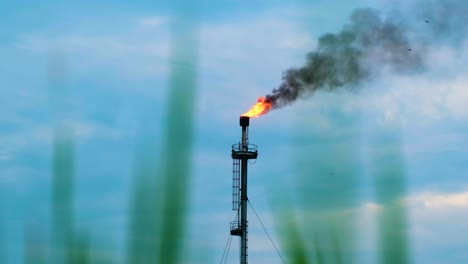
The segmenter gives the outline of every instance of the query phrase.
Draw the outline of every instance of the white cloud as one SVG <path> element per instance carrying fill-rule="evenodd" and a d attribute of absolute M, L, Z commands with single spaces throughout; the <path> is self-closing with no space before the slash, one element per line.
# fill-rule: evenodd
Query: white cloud
<path fill-rule="evenodd" d="M 215 24 L 206 24 L 201 27 L 200 66 L 200 89 L 199 110 L 201 114 L 213 114 L 220 122 L 232 122 L 232 117 L 238 115 L 249 108 L 259 97 L 268 93 L 280 83 L 282 71 L 295 65 L 303 64 L 305 52 L 314 48 L 316 45 L 315 38 L 299 27 L 295 20 L 294 14 L 287 9 L 275 9 L 248 17 L 242 16 L 219 22 Z M 221 111 L 213 111 L 213 109 L 224 109 Z M 274 114 L 282 114 L 278 112 Z"/>
<path fill-rule="evenodd" d="M 266 94 L 280 82 L 281 74 L 286 68 L 302 65 L 306 53 L 316 47 L 316 37 L 304 31 L 295 20 L 295 13 L 287 9 L 273 9 L 251 17 L 241 16 L 237 18 L 200 25 L 200 65 L 199 69 L 201 85 L 199 111 L 203 113 L 211 113 L 213 109 L 227 109 L 227 111 L 217 111 L 213 113 L 223 119 L 234 114 L 228 110 L 238 111 L 240 102 L 247 108 L 255 101 L 258 96 Z M 468 52 L 444 47 L 430 49 L 428 53 L 429 68 L 428 72 L 419 76 L 410 76 L 388 75 L 372 84 L 368 90 L 358 95 L 348 96 L 341 106 L 344 112 L 365 111 L 374 113 L 377 122 L 386 123 L 403 118 L 410 122 L 416 120 L 425 120 L 429 122 L 451 116 L 462 119 L 468 117 L 468 108 L 464 105 L 468 98 L 468 80 L 463 62 L 468 58 Z M 47 52 L 52 42 L 62 47 L 70 54 L 76 68 L 83 74 L 91 74 L 99 69 L 107 69 L 131 78 L 140 78 L 165 79 L 167 75 L 169 55 L 167 17 L 155 15 L 137 18 L 135 24 L 130 24 L 118 32 L 107 32 L 105 28 L 96 29 L 100 34 L 92 34 L 82 30 L 71 31 L 61 35 L 50 37 L 46 34 L 34 33 L 22 34 L 17 42 L 18 47 L 33 52 Z M 315 120 L 325 128 L 331 128 L 326 116 L 315 114 Z M 326 101 L 315 101 L 314 113 L 319 113 L 322 107 L 328 105 Z M 452 79 L 448 73 L 457 74 Z M 151 32 L 140 28 L 151 28 Z M 447 74 L 436 78 L 442 72 Z M 233 100 L 225 101 L 226 96 Z M 334 100 L 332 95 L 329 99 Z"/>
<path fill-rule="evenodd" d="M 121 129 L 110 127 L 100 123 L 87 120 L 74 120 L 70 122 L 71 129 L 72 128 L 74 133 L 78 139 L 83 140 L 95 138 L 102 138 L 118 140 L 126 131 Z"/>
<path fill-rule="evenodd" d="M 455 193 L 444 194 L 438 193 L 425 193 L 414 196 L 408 199 L 409 204 L 413 206 L 422 206 L 423 208 L 430 209 L 468 209 L 468 190 L 467 192 Z"/>
<path fill-rule="evenodd" d="M 468 245 L 468 241 L 466 235 L 468 232 L 468 191 L 444 193 L 435 192 L 422 193 L 410 196 L 407 200 L 409 205 L 408 210 L 409 219 L 411 224 L 409 232 L 412 242 L 412 246 L 414 250 L 415 262 L 420 263 L 428 263 L 427 258 L 434 255 L 444 255 L 446 259 L 455 259 L 454 256 L 464 251 L 459 250 L 465 245 Z M 459 263 L 465 263 L 464 261 Z M 453 263 L 453 261 L 448 262 Z"/>
<path fill-rule="evenodd" d="M 372 93 L 371 98 L 374 103 L 373 108 L 377 110 L 380 108 L 384 112 L 389 111 L 395 114 L 391 117 L 412 122 L 424 120 L 428 121 L 441 120 L 445 118 L 454 118 L 463 119 L 468 117 L 468 108 L 465 103 L 468 101 L 468 80 L 467 76 L 468 70 L 465 63 L 468 58 L 468 54 L 467 50 L 468 44 L 468 40 L 461 49 L 457 49 L 445 46 L 435 46 L 430 48 L 426 54 L 427 68 L 425 72 L 415 75 L 387 75 L 374 85 L 373 89 L 377 90 L 383 88 L 384 93 Z"/>
<path fill-rule="evenodd" d="M 468 104 L 467 106 L 468 98 L 468 79 L 465 75 L 456 79 L 452 82 L 448 88 L 448 93 L 445 99 L 445 103 L 447 107 L 447 110 L 451 113 L 456 117 L 461 118 L 468 118 Z"/>
<path fill-rule="evenodd" d="M 82 29 L 73 29 L 61 34 L 52 34 L 48 32 L 36 32 L 20 33 L 16 43 L 16 48 L 24 52 L 29 52 L 33 54 L 45 55 L 54 50 L 61 50 L 70 62 L 73 75 L 79 78 L 92 78 L 97 74 L 102 78 L 117 77 L 131 79 L 164 79 L 167 74 L 167 68 L 169 51 L 167 26 L 152 27 L 150 31 L 141 29 L 141 23 L 154 24 L 158 21 L 154 16 L 150 18 L 141 18 L 136 24 L 129 24 L 116 32 L 106 28 Z M 139 87 L 132 87 L 133 90 Z"/>
<path fill-rule="evenodd" d="M 364 203 L 363 206 L 362 206 L 364 210 L 372 212 L 379 212 L 383 210 L 384 208 L 383 206 L 377 203 L 372 202 L 368 202 Z"/>
<path fill-rule="evenodd" d="M 349 91 L 345 88 L 332 93 L 324 92 L 319 92 L 304 101 L 295 102 L 294 107 L 298 123 L 305 124 L 312 124 L 312 127 L 330 132 L 336 131 L 343 124 L 333 123 L 333 117 L 329 114 L 338 111 L 351 117 L 361 116 L 365 120 L 366 125 L 391 126 L 395 124 L 410 125 L 438 126 L 447 120 L 464 122 L 468 117 L 468 108 L 466 102 L 468 102 L 468 69 L 465 63 L 468 59 L 468 41 L 463 48 L 459 49 L 448 47 L 432 47 L 425 56 L 428 63 L 426 71 L 416 74 L 408 75 L 391 73 L 387 71 L 378 78 L 367 83 L 357 93 Z M 426 133 L 430 134 L 432 130 L 428 129 Z"/>
<path fill-rule="evenodd" d="M 297 20 L 297 14 L 286 8 L 265 11 L 254 16 L 241 16 L 199 25 L 200 41 L 200 82 L 199 111 L 203 114 L 209 113 L 217 116 L 220 120 L 229 119 L 241 109 L 248 108 L 258 96 L 267 93 L 279 84 L 282 71 L 292 66 L 300 66 L 304 61 L 305 54 L 316 47 L 316 38 L 301 28 Z M 339 109 L 350 112 L 363 111 L 373 113 L 376 121 L 383 124 L 397 120 L 433 122 L 449 116 L 461 119 L 468 117 L 468 108 L 464 105 L 468 98 L 468 80 L 464 63 L 468 58 L 468 42 L 464 48 L 457 50 L 447 47 L 433 47 L 427 52 L 428 72 L 419 76 L 410 76 L 388 75 L 372 84 L 368 91 L 355 96 L 348 96 Z M 106 69 L 126 77 L 137 78 L 166 79 L 168 71 L 169 46 L 168 39 L 168 18 L 160 15 L 150 15 L 137 18 L 116 33 L 103 28 L 94 29 L 99 33 L 91 34 L 85 30 L 75 30 L 61 35 L 50 37 L 46 34 L 36 33 L 21 34 L 17 45 L 23 49 L 35 52 L 43 52 L 48 50 L 51 42 L 65 47 L 82 73 L 89 74 Z M 319 112 L 329 103 L 325 101 L 315 101 L 316 106 L 308 112 L 305 108 L 307 118 L 312 119 L 325 128 L 333 129 L 326 117 Z M 225 111 L 213 111 L 213 109 L 225 109 Z M 309 112 L 314 112 L 315 116 L 310 117 Z"/>
<path fill-rule="evenodd" d="M 428 192 L 411 194 L 399 202 L 406 210 L 406 218 L 408 227 L 407 234 L 411 247 L 412 254 L 416 258 L 415 263 L 426 263 L 423 259 L 429 255 L 443 252 L 447 248 L 459 248 L 460 245 L 468 244 L 466 237 L 466 232 L 468 232 L 468 191 L 463 191 L 459 192 L 446 193 L 436 192 Z M 371 201 L 361 203 L 361 207 L 351 210 L 359 215 L 357 219 L 360 247 L 364 250 L 368 250 L 375 253 L 378 249 L 378 219 L 387 206 Z"/>
<path fill-rule="evenodd" d="M 251 17 L 243 15 L 214 23 L 199 24 L 200 58 L 198 70 L 200 82 L 198 107 L 202 114 L 210 113 L 227 120 L 250 106 L 258 96 L 267 93 L 279 83 L 283 69 L 303 63 L 305 53 L 316 46 L 315 38 L 299 28 L 295 21 L 294 13 L 286 8 L 269 10 Z M 168 17 L 153 15 L 136 18 L 136 23 L 123 27 L 117 32 L 103 28 L 94 28 L 92 32 L 87 29 L 76 29 L 57 35 L 40 32 L 24 33 L 18 38 L 17 47 L 25 51 L 42 54 L 50 51 L 52 45 L 62 47 L 71 61 L 74 76 L 79 79 L 99 74 L 100 78 L 115 77 L 137 79 L 166 80 L 168 75 L 169 49 L 169 38 Z M 225 109 L 225 111 L 213 111 L 213 109 Z"/>
<path fill-rule="evenodd" d="M 461 192 L 446 193 L 432 192 L 426 192 L 413 194 L 406 197 L 400 200 L 400 205 L 406 206 L 410 209 L 414 209 L 419 210 L 423 209 L 426 210 L 431 210 L 435 212 L 439 209 L 451 209 L 456 210 L 468 208 L 468 191 L 463 191 Z M 368 201 L 361 204 L 360 210 L 371 212 L 380 212 L 385 209 L 385 205 L 377 203 L 373 201 Z"/>
<path fill-rule="evenodd" d="M 23 130 L 16 131 L 12 133 L 5 132 L 1 133 L 0 145 L 5 147 L 17 151 L 20 147 L 20 149 L 41 145 L 41 146 L 50 144 L 52 136 L 53 129 L 43 124 L 36 124 L 31 122 L 27 124 L 29 126 Z"/>
<path fill-rule="evenodd" d="M 137 21 L 138 24 L 145 27 L 151 27 L 160 26 L 165 24 L 167 20 L 167 18 L 162 16 L 149 16 L 147 17 L 139 18 Z"/>
<path fill-rule="evenodd" d="M 6 150 L 0 150 L 0 162 L 2 162 L 10 160 L 14 158 L 15 156 L 14 152 Z"/>

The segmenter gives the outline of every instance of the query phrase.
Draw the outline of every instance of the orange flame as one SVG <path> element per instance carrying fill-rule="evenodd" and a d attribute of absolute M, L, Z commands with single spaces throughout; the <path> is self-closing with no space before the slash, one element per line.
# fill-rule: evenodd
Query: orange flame
<path fill-rule="evenodd" d="M 241 116 L 252 117 L 257 117 L 261 115 L 266 114 L 272 108 L 272 104 L 270 100 L 269 100 L 264 97 L 259 97 L 256 104 L 247 112 L 241 115 Z"/>

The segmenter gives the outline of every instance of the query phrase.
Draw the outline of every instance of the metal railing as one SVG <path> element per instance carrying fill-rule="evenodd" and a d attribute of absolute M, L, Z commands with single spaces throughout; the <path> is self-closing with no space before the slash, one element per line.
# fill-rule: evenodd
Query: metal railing
<path fill-rule="evenodd" d="M 243 144 L 239 143 L 232 145 L 232 151 L 239 152 L 244 151 L 253 152 L 257 152 L 258 150 L 258 146 L 254 144 L 249 144 L 245 146 Z"/>
<path fill-rule="evenodd" d="M 230 224 L 230 230 L 236 230 L 241 229 L 241 225 L 240 221 L 231 221 Z"/>

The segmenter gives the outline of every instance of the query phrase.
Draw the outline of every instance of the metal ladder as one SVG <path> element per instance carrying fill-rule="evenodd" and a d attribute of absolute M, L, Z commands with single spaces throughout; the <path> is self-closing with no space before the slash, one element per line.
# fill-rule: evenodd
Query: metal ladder
<path fill-rule="evenodd" d="M 236 212 L 239 208 L 240 198 L 240 160 L 238 159 L 233 159 L 233 176 L 232 205 L 232 210 Z"/>

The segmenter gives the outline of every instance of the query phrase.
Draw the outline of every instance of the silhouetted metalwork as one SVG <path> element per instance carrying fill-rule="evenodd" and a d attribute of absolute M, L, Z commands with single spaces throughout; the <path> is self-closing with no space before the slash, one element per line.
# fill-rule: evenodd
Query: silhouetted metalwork
<path fill-rule="evenodd" d="M 231 222 L 230 227 L 230 234 L 234 236 L 241 236 L 240 255 L 240 264 L 246 264 L 248 256 L 247 252 L 248 246 L 248 237 L 247 204 L 248 200 L 247 191 L 247 168 L 249 159 L 256 159 L 258 155 L 257 145 L 248 144 L 248 135 L 249 117 L 242 116 L 240 119 L 240 125 L 242 128 L 242 140 L 240 143 L 232 145 L 233 171 L 233 210 L 237 210 L 238 213 L 236 221 Z M 239 187 L 239 175 L 240 177 L 240 190 Z"/>

